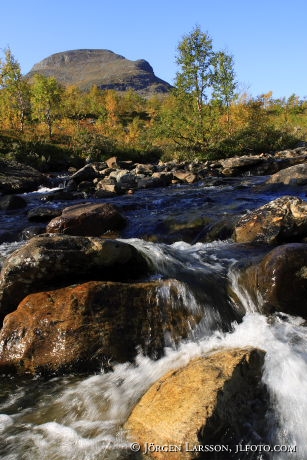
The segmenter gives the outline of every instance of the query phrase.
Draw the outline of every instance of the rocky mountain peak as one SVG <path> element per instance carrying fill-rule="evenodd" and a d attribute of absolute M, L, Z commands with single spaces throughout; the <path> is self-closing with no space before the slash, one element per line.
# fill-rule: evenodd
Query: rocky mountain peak
<path fill-rule="evenodd" d="M 156 76 L 150 64 L 145 59 L 140 59 L 135 61 L 129 60 L 124 57 L 109 50 L 103 49 L 80 49 L 61 52 L 52 55 L 35 64 L 27 76 L 30 78 L 37 73 L 47 76 L 52 76 L 56 77 L 58 81 L 66 85 L 75 85 L 84 90 L 89 90 L 94 84 L 102 89 L 112 89 L 120 91 L 124 91 L 132 89 L 142 94 L 147 95 L 158 93 L 166 93 L 171 89 L 171 85 Z"/>

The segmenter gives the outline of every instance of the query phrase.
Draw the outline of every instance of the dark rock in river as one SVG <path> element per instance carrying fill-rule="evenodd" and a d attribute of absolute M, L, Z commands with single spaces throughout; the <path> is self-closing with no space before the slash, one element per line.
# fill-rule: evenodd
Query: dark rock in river
<path fill-rule="evenodd" d="M 288 196 L 284 196 L 268 203 L 250 213 L 243 216 L 238 222 L 235 228 L 233 236 L 236 242 L 245 243 L 256 243 L 279 244 L 287 242 L 293 242 L 302 240 L 307 234 L 307 203 L 298 197 Z"/>
<path fill-rule="evenodd" d="M 23 300 L 16 311 L 6 316 L 0 336 L 0 372 L 6 371 L 22 373 L 56 373 L 66 371 L 81 371 L 100 370 L 103 363 L 108 367 L 117 362 L 133 361 L 138 349 L 153 358 L 160 357 L 166 344 L 165 336 L 175 343 L 190 332 L 191 326 L 200 320 L 201 314 L 189 311 L 189 305 L 184 305 L 180 296 L 180 283 L 173 280 L 134 284 L 107 282 L 89 282 L 81 285 L 29 295 Z M 172 305 L 172 295 L 176 301 L 176 309 Z M 170 297 L 165 296 L 165 289 L 170 291 Z"/>
<path fill-rule="evenodd" d="M 90 236 L 101 236 L 106 232 L 112 230 L 120 230 L 125 226 L 126 220 L 119 212 L 116 206 L 108 203 L 96 204 L 88 203 L 86 204 L 78 204 L 64 209 L 59 217 L 54 218 L 49 223 L 46 230 L 49 233 L 62 233 L 71 235 Z"/>
<path fill-rule="evenodd" d="M 102 162 L 94 162 L 84 166 L 84 167 L 75 172 L 70 178 L 72 180 L 77 184 L 78 184 L 83 181 L 89 181 L 101 176 L 101 171 L 107 167 L 106 163 Z"/>
<path fill-rule="evenodd" d="M 34 225 L 25 228 L 21 231 L 19 235 L 22 240 L 28 240 L 38 235 L 45 233 L 45 226 L 41 225 Z"/>
<path fill-rule="evenodd" d="M 40 206 L 32 209 L 28 212 L 27 216 L 29 221 L 39 222 L 43 222 L 50 221 L 51 219 L 61 215 L 61 210 L 57 208 L 52 208 Z"/>
<path fill-rule="evenodd" d="M 142 276 L 148 272 L 147 263 L 134 247 L 128 244 L 117 241 L 92 237 L 43 234 L 32 239 L 24 246 L 12 253 L 3 266 L 0 276 L 0 323 L 5 315 L 15 310 L 22 299 L 28 294 L 46 289 L 66 286 L 73 283 L 94 280 L 118 280 L 122 281 L 129 280 Z"/>
<path fill-rule="evenodd" d="M 23 208 L 27 206 L 27 202 L 25 199 L 20 196 L 16 195 L 6 195 L 2 197 L 0 197 L 0 210 L 12 210 L 19 209 Z"/>
<path fill-rule="evenodd" d="M 307 244 L 299 243 L 293 243 L 276 247 L 265 256 L 262 261 L 243 270 L 239 276 L 238 280 L 238 284 L 252 299 L 256 309 L 263 313 L 268 314 L 274 312 L 283 312 L 288 314 L 301 316 L 307 320 Z"/>
<path fill-rule="evenodd" d="M 125 425 L 130 439 L 141 444 L 143 452 L 145 448 L 145 443 L 151 443 L 155 446 L 181 446 L 181 449 L 165 455 L 165 452 L 156 450 L 148 455 L 152 458 L 164 460 L 169 457 L 174 460 L 179 460 L 197 458 L 236 458 L 235 450 L 236 438 L 243 444 L 248 440 L 253 445 L 257 439 L 259 445 L 266 428 L 265 417 L 268 399 L 266 393 L 261 383 L 261 377 L 264 358 L 264 351 L 247 347 L 246 349 L 228 349 L 216 352 L 211 355 L 194 359 L 185 367 L 171 371 L 156 382 L 145 394 L 133 410 Z M 199 456 L 193 450 L 193 446 L 217 445 L 225 444 L 234 449 L 232 454 L 219 452 L 218 456 L 213 457 L 207 452 Z"/>
<path fill-rule="evenodd" d="M 18 193 L 29 192 L 36 190 L 40 185 L 50 185 L 50 180 L 44 175 L 38 171 L 33 168 L 29 166 L 18 163 L 12 160 L 7 160 L 2 158 L 0 161 L 0 191 L 4 194 Z"/>

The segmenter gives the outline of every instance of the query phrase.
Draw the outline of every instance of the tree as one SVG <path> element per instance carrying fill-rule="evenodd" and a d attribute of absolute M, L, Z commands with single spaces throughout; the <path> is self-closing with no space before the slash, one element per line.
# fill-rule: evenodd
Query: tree
<path fill-rule="evenodd" d="M 6 118 L 9 119 L 11 125 L 15 128 L 17 123 L 17 128 L 23 133 L 25 119 L 30 106 L 30 91 L 28 83 L 22 75 L 20 65 L 11 52 L 10 48 L 5 49 L 5 61 L 0 63 L 0 77 L 1 99 L 2 112 L 4 113 Z"/>
<path fill-rule="evenodd" d="M 174 92 L 176 100 L 173 120 L 168 119 L 166 123 L 170 124 L 171 132 L 176 133 L 176 141 L 184 147 L 197 152 L 209 151 L 225 134 L 223 126 L 220 122 L 221 114 L 221 107 L 226 110 L 228 125 L 227 136 L 229 132 L 230 105 L 233 98 L 236 85 L 234 78 L 233 59 L 224 52 L 215 52 L 212 45 L 212 40 L 208 33 L 203 33 L 197 25 L 190 34 L 184 36 L 178 47 L 176 61 L 181 70 L 177 73 Z"/>
<path fill-rule="evenodd" d="M 207 33 L 203 33 L 197 25 L 191 33 L 183 37 L 183 39 L 178 46 L 178 54 L 176 58 L 176 63 L 181 67 L 181 71 L 177 72 L 175 85 L 178 93 L 187 93 L 193 96 L 198 111 L 201 116 L 202 112 L 203 106 L 208 97 L 207 91 L 210 86 L 211 72 L 211 63 L 213 55 L 212 44 L 212 40 Z"/>
<path fill-rule="evenodd" d="M 236 93 L 237 82 L 235 81 L 235 77 L 233 57 L 229 55 L 224 52 L 218 52 L 214 54 L 212 59 L 213 71 L 211 79 L 213 92 L 212 91 L 212 96 L 213 100 L 217 101 L 226 112 L 227 122 L 228 128 L 228 132 L 230 135 L 230 107 L 235 97 Z"/>
<path fill-rule="evenodd" d="M 52 138 L 52 129 L 55 119 L 60 116 L 61 103 L 62 97 L 64 91 L 62 86 L 57 81 L 55 77 L 48 77 L 38 74 L 36 74 L 34 78 L 34 82 L 32 86 L 32 93 L 31 97 L 32 109 L 32 116 L 42 122 L 46 123 L 48 127 L 49 138 Z"/>

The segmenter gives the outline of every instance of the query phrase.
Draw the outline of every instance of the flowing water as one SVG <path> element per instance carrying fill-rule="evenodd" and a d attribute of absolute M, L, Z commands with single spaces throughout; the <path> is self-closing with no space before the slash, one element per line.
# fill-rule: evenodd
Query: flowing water
<path fill-rule="evenodd" d="M 203 320 L 179 346 L 174 346 L 170 341 L 163 357 L 155 361 L 139 353 L 134 363 L 116 364 L 113 372 L 90 375 L 74 375 L 52 378 L 21 378 L 0 375 L 0 460 L 108 460 L 141 458 L 130 450 L 132 440 L 128 438 L 122 427 L 133 407 L 150 386 L 168 371 L 186 365 L 193 358 L 205 355 L 217 349 L 252 346 L 266 350 L 263 376 L 263 381 L 267 387 L 270 397 L 270 408 L 266 414 L 268 429 L 266 444 L 273 446 L 289 446 L 297 452 L 245 453 L 237 452 L 236 459 L 307 460 L 307 337 L 303 319 L 283 314 L 276 314 L 266 318 L 258 312 L 258 307 L 240 287 L 237 281 L 237 266 L 265 254 L 269 249 L 236 244 L 229 240 L 191 244 L 180 242 L 170 244 L 149 242 L 139 238 L 131 238 L 139 235 L 130 229 L 124 237 L 150 260 L 154 274 L 150 278 L 172 278 L 177 280 L 181 301 L 191 309 L 204 312 Z M 162 219 L 164 211 L 169 216 L 175 210 L 173 189 L 162 198 L 157 191 L 144 191 L 143 202 L 147 207 L 146 221 L 138 220 L 136 226 L 139 231 L 149 225 L 148 220 Z M 209 191 L 195 188 L 177 189 L 177 210 L 181 205 L 178 193 L 187 206 L 198 199 L 205 207 L 203 192 L 208 197 Z M 220 200 L 219 212 L 224 213 L 226 207 L 235 201 L 224 196 L 230 192 L 228 183 L 223 189 L 211 188 L 211 200 Z M 24 242 L 14 242 L 0 244 L 0 252 L 3 260 Z M 250 197 L 246 191 L 244 202 L 244 193 L 235 206 L 236 211 L 246 212 L 246 204 Z M 256 202 L 251 201 L 249 205 L 253 208 L 270 199 L 259 195 Z M 132 205 L 130 218 L 138 218 L 140 210 Z M 159 292 L 160 296 L 169 297 L 171 292 L 166 287 Z M 235 296 L 232 300 L 226 291 L 229 283 Z M 129 207 L 129 198 L 123 198 L 123 206 Z M 31 203 L 38 199 L 34 193 L 31 198 Z M 172 298 L 173 308 L 176 308 L 176 299 Z"/>

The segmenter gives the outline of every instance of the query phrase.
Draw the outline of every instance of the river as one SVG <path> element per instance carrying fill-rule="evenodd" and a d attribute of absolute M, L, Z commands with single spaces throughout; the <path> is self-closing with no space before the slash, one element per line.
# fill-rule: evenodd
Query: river
<path fill-rule="evenodd" d="M 265 178 L 246 177 L 226 180 L 217 184 L 202 183 L 186 186 L 140 191 L 133 195 L 120 197 L 116 201 L 130 222 L 120 238 L 133 245 L 151 260 L 155 273 L 151 278 L 175 278 L 180 286 L 180 296 L 189 307 L 203 312 L 203 320 L 178 347 L 170 342 L 163 357 L 155 361 L 139 353 L 135 363 L 116 364 L 113 372 L 90 375 L 71 375 L 53 378 L 0 376 L 0 460 L 106 460 L 142 458 L 130 451 L 130 444 L 122 427 L 132 409 L 150 385 L 169 370 L 186 365 L 191 359 L 221 348 L 256 346 L 266 351 L 263 380 L 269 392 L 271 404 L 266 415 L 269 427 L 266 442 L 270 445 L 295 446 L 296 452 L 273 452 L 269 454 L 238 452 L 234 459 L 307 460 L 306 428 L 307 424 L 307 333 L 302 318 L 277 313 L 268 318 L 260 314 L 258 308 L 237 283 L 237 265 L 267 252 L 270 248 L 236 244 L 231 239 L 201 242 L 202 234 L 188 242 L 170 241 L 167 232 L 171 227 L 181 228 L 188 216 L 196 220 L 205 215 L 215 216 L 216 220 L 240 215 L 262 205 L 279 195 L 270 196 L 254 190 Z M 26 226 L 26 213 L 1 213 L 0 221 L 8 231 Z M 30 209 L 38 205 L 47 205 L 43 198 L 50 190 L 43 189 L 25 195 Z M 0 246 L 1 261 L 25 241 L 4 241 Z M 231 300 L 225 298 L 225 283 L 231 284 L 235 297 Z M 76 203 L 50 202 L 48 206 L 57 207 Z M 102 201 L 114 202 L 114 198 Z M 164 296 L 171 295 L 165 289 Z"/>

